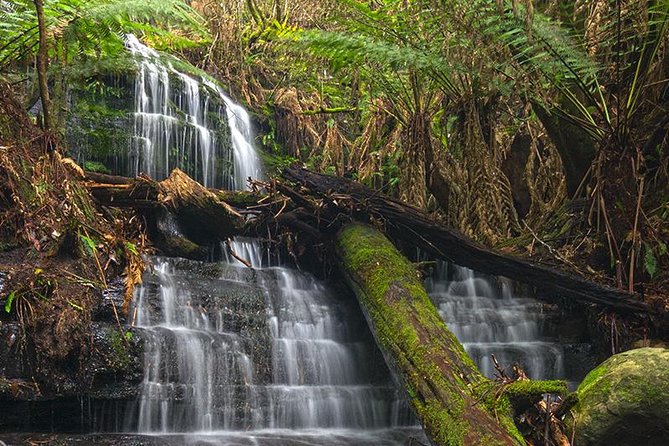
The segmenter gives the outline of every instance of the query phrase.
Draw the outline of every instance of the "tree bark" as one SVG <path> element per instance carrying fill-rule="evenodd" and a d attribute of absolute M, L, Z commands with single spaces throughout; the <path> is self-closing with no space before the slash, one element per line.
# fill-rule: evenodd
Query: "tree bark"
<path fill-rule="evenodd" d="M 189 177 L 179 169 L 175 169 L 167 179 L 159 182 L 146 177 L 130 178 L 86 172 L 87 187 L 98 202 L 105 206 L 134 208 L 140 211 L 152 221 L 157 229 L 159 220 L 165 217 L 164 212 L 167 211 L 175 217 L 179 230 L 189 240 L 198 245 L 206 245 L 216 240 L 225 240 L 230 237 L 241 233 L 246 219 L 220 197 L 232 197 L 231 193 L 220 192 L 216 193 L 207 189 Z M 165 231 L 160 231 L 165 240 L 175 241 L 175 234 L 169 234 Z M 186 246 L 183 240 L 171 244 L 171 249 Z M 248 194 L 241 193 L 241 199 L 248 203 Z M 188 246 L 190 252 L 199 252 L 195 246 Z"/>
<path fill-rule="evenodd" d="M 48 65 L 48 60 L 47 33 L 43 7 L 43 0 L 34 0 L 37 15 L 39 36 L 39 47 L 37 57 L 37 62 L 38 80 L 42 105 L 43 121 L 43 128 L 48 131 L 51 127 L 50 104 L 48 85 L 47 71 Z"/>
<path fill-rule="evenodd" d="M 546 129 L 549 136 L 557 149 L 561 159 L 565 173 L 567 192 L 570 198 L 574 197 L 591 166 L 596 154 L 594 142 L 582 129 L 563 118 L 549 111 L 537 103 L 533 103 L 533 107 L 539 119 Z"/>
<path fill-rule="evenodd" d="M 407 392 L 411 404 L 433 444 L 438 445 L 517 445 L 525 443 L 513 422 L 511 407 L 507 398 L 494 390 L 495 383 L 483 377 L 456 338 L 446 327 L 424 289 L 416 269 L 393 245 L 384 235 L 369 226 L 353 223 L 343 227 L 336 236 L 336 251 L 341 270 L 357 296 L 369 325 L 390 368 L 395 371 Z"/>
<path fill-rule="evenodd" d="M 285 193 L 295 194 L 298 188 L 302 196 L 311 197 L 318 202 L 314 210 L 324 222 L 324 226 L 337 227 L 336 222 L 353 218 L 358 220 L 379 222 L 385 226 L 385 232 L 395 240 L 403 240 L 436 256 L 484 273 L 501 276 L 533 285 L 538 289 L 540 298 L 567 298 L 583 303 L 594 303 L 622 313 L 648 312 L 649 308 L 639 297 L 621 290 L 600 285 L 576 275 L 561 271 L 528 260 L 502 254 L 471 241 L 455 230 L 447 228 L 422 211 L 370 189 L 349 179 L 318 174 L 305 169 L 289 168 L 284 170 L 283 177 L 299 186 Z"/>
<path fill-rule="evenodd" d="M 521 129 L 514 137 L 508 154 L 500 167 L 509 181 L 510 186 L 515 209 L 520 218 L 525 218 L 531 209 L 532 199 L 525 172 L 532 145 L 532 137 L 526 132 Z"/>

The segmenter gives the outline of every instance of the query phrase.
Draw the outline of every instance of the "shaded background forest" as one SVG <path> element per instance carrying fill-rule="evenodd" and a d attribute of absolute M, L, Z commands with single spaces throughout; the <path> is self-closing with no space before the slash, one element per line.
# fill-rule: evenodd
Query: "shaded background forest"
<path fill-rule="evenodd" d="M 188 59 L 194 72 L 201 70 L 223 81 L 233 95 L 253 111 L 268 164 L 280 167 L 297 161 L 319 171 L 353 178 L 429 211 L 438 219 L 487 245 L 513 253 L 531 256 L 630 291 L 656 296 L 665 293 L 669 206 L 667 147 L 667 1 L 455 1 L 253 0 L 220 2 L 65 0 L 43 2 L 50 98 L 39 99 L 38 67 L 39 31 L 35 6 L 31 1 L 2 2 L 0 70 L 26 109 L 45 117 L 53 142 L 65 148 L 73 135 L 65 126 L 72 112 L 71 91 L 85 91 L 102 104 L 119 93 L 111 86 L 131 62 L 123 43 L 125 33 L 133 32 L 153 47 Z M 103 117 L 105 110 L 93 102 L 84 113 Z M 87 134 L 95 140 L 112 144 L 116 135 Z M 107 167 L 90 162 L 86 168 L 103 170 Z"/>

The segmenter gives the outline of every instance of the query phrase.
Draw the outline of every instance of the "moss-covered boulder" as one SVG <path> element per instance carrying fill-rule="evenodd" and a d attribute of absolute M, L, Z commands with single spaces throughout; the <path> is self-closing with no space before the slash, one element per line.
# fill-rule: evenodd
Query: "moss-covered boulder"
<path fill-rule="evenodd" d="M 614 445 L 652 446 L 669 444 L 669 349 L 657 348 L 641 348 L 614 355 L 589 373 L 577 390 L 579 401 L 572 413 L 572 419 L 567 420 L 567 426 L 573 429 L 575 446 Z"/>

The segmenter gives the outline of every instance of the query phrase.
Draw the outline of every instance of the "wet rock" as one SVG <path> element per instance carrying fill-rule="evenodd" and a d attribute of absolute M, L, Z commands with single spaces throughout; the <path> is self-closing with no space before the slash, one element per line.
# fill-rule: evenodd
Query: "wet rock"
<path fill-rule="evenodd" d="M 578 389 L 579 403 L 575 406 L 573 418 L 567 421 L 567 426 L 573 426 L 576 446 L 615 445 L 621 446 L 630 445 L 659 446 L 669 444 L 669 364 L 669 350 L 660 348 L 641 348 L 614 355 L 589 373 Z"/>
<path fill-rule="evenodd" d="M 130 328 L 124 329 L 109 324 L 93 323 L 91 329 L 94 353 L 87 365 L 87 373 L 91 378 L 88 396 L 100 399 L 118 400 L 132 399 L 137 396 L 137 390 L 143 376 L 142 357 L 142 343 L 137 331 Z"/>
<path fill-rule="evenodd" d="M 12 430 L 29 431 L 74 431 L 107 429 L 117 431 L 122 428 L 125 410 L 138 394 L 138 387 L 143 378 L 142 361 L 142 342 L 135 330 L 128 328 L 120 330 L 116 324 L 99 322 L 91 324 L 91 341 L 90 352 L 80 374 L 71 377 L 66 385 L 51 390 L 48 382 L 35 382 L 33 378 L 36 374 L 31 367 L 30 349 L 20 348 L 20 331 L 16 323 L 4 323 L 0 328 L 0 433 Z M 0 434 L 0 439 L 4 439 L 4 434 Z"/>
<path fill-rule="evenodd" d="M 176 441 L 172 442 L 164 438 L 151 436 L 120 434 L 88 434 L 84 435 L 78 434 L 45 434 L 38 433 L 34 434 L 10 434 L 0 435 L 0 446 L 18 446 L 38 444 L 44 446 L 71 446 L 76 445 L 87 446 L 91 445 L 106 446 L 158 446 L 173 445 L 180 444 Z"/>
<path fill-rule="evenodd" d="M 117 277 L 110 282 L 107 289 L 103 291 L 101 298 L 92 312 L 92 320 L 96 321 L 116 323 L 117 314 L 121 323 L 126 323 L 126 318 L 122 311 L 124 300 L 124 296 L 125 286 L 123 278 Z"/>
<path fill-rule="evenodd" d="M 593 370 L 603 358 L 598 360 L 602 354 L 590 343 L 570 343 L 563 345 L 564 363 L 564 376 L 568 377 L 568 380 L 577 383 L 582 381 L 589 371 Z"/>
<path fill-rule="evenodd" d="M 24 362 L 18 354 L 20 331 L 17 323 L 13 322 L 0 322 L 0 376 L 6 379 L 19 378 L 27 374 L 23 366 Z"/>

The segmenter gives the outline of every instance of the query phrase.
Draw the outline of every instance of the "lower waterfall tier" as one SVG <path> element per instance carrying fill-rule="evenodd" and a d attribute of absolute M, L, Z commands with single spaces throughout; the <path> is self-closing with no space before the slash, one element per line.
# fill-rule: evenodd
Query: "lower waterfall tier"
<path fill-rule="evenodd" d="M 144 378 L 138 400 L 125 415 L 125 430 L 161 435 L 190 433 L 207 438 L 227 436 L 233 444 L 247 444 L 234 432 L 249 431 L 257 438 L 282 437 L 290 445 L 288 430 L 298 430 L 303 441 L 312 444 L 342 444 L 394 444 L 392 438 L 416 424 L 408 406 L 394 385 L 352 296 L 336 294 L 310 275 L 282 267 L 249 268 L 229 262 L 208 264 L 168 258 L 154 258 L 136 297 L 133 312 L 138 331 L 144 342 Z M 329 435 L 326 443 L 316 439 L 323 428 Z M 351 443 L 343 440 L 352 436 L 358 438 Z M 261 259 L 257 252 L 252 258 Z"/>
<path fill-rule="evenodd" d="M 528 293 L 518 293 L 515 284 L 506 279 L 480 275 L 469 269 L 455 265 L 439 262 L 433 276 L 426 281 L 427 290 L 440 315 L 449 328 L 453 332 L 484 375 L 494 379 L 496 371 L 492 355 L 510 376 L 511 366 L 518 365 L 532 379 L 566 379 L 573 382 L 581 381 L 590 364 L 576 350 L 588 350 L 591 346 L 584 341 L 587 335 L 580 333 L 570 334 L 562 326 L 552 326 L 551 319 L 555 317 L 548 306 L 535 299 L 525 297 Z M 585 361 L 585 366 L 579 365 Z"/>

